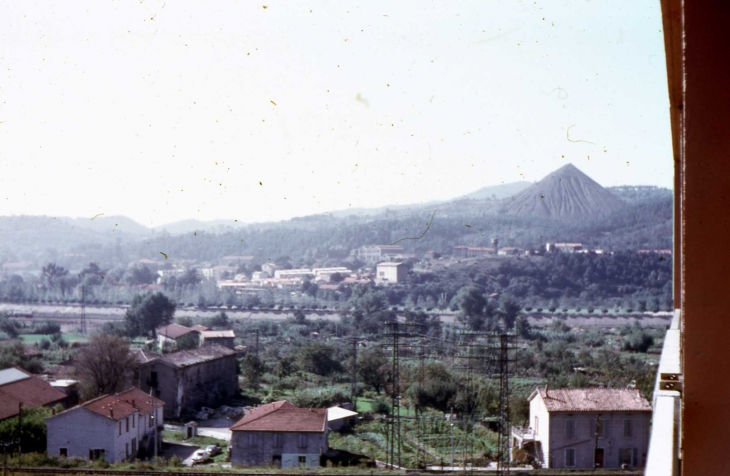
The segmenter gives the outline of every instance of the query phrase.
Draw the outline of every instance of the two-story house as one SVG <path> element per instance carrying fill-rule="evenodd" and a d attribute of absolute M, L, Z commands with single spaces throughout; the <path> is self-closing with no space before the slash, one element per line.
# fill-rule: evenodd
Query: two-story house
<path fill-rule="evenodd" d="M 298 467 L 319 467 L 321 455 L 328 450 L 328 441 L 327 409 L 300 408 L 286 401 L 278 401 L 252 409 L 239 421 L 231 427 L 231 461 L 234 466 L 268 466 L 285 468 Z"/>
<path fill-rule="evenodd" d="M 132 384 L 147 393 L 153 388 L 156 396 L 165 402 L 165 417 L 179 417 L 183 411 L 198 411 L 202 405 L 211 406 L 221 403 L 234 396 L 238 392 L 237 351 L 218 345 L 209 345 L 190 350 L 179 351 L 164 355 L 137 349 L 132 352 L 138 362 Z"/>
<path fill-rule="evenodd" d="M 162 430 L 163 402 L 135 388 L 117 394 L 102 396 L 47 418 L 47 453 L 53 456 L 87 458 L 91 460 L 102 459 L 111 463 L 153 454 L 154 447 L 161 440 L 157 436 Z"/>
<path fill-rule="evenodd" d="M 610 468 L 628 468 L 645 467 L 652 410 L 650 405 L 638 389 L 592 388 L 570 389 L 550 389 L 546 386 L 535 390 L 529 398 L 530 406 L 530 427 L 512 427 L 510 442 L 513 457 L 516 449 L 524 449 L 545 467 L 573 469 L 601 467 Z"/>

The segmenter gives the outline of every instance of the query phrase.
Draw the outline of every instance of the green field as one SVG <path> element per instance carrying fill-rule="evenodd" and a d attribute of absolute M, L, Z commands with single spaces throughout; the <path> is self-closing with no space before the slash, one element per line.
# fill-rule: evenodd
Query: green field
<path fill-rule="evenodd" d="M 26 344 L 33 344 L 38 343 L 44 338 L 51 341 L 51 334 L 22 334 L 19 336 Z M 88 342 L 88 337 L 86 336 L 74 334 L 63 334 L 63 339 L 69 343 L 78 342 Z"/>

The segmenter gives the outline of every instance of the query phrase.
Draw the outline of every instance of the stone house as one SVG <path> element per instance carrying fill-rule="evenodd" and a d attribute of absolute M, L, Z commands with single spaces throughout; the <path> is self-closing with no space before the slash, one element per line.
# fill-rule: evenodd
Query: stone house
<path fill-rule="evenodd" d="M 233 330 L 205 330 L 201 332 L 201 345 L 220 345 L 230 349 L 234 349 L 235 334 Z"/>
<path fill-rule="evenodd" d="M 179 417 L 183 411 L 197 412 L 202 406 L 214 406 L 222 403 L 235 396 L 238 390 L 237 355 L 235 351 L 219 345 L 211 345 L 189 350 L 179 351 L 164 355 L 137 349 L 133 351 L 138 363 L 134 375 L 133 385 L 148 393 L 153 388 L 156 396 L 165 402 L 165 417 Z"/>
<path fill-rule="evenodd" d="M 12 367 L 0 371 L 0 421 L 9 418 L 17 416 L 21 407 L 26 409 L 43 406 L 50 407 L 60 404 L 65 406 L 67 398 L 66 394 L 56 389 L 47 382 L 17 367 Z"/>
<path fill-rule="evenodd" d="M 536 389 L 529 398 L 530 406 L 530 427 L 512 427 L 510 443 L 512 457 L 517 449 L 524 449 L 545 467 L 559 469 L 581 469 L 598 467 L 611 468 L 638 468 L 645 467 L 652 410 L 650 405 L 637 389 L 592 388 L 572 389 L 550 389 L 546 387 Z"/>
<path fill-rule="evenodd" d="M 267 466 L 284 468 L 301 467 L 319 467 L 320 457 L 328 450 L 328 437 L 327 410 L 299 408 L 286 401 L 278 401 L 270 404 L 260 406 L 252 410 L 231 427 L 231 463 L 236 466 Z"/>
<path fill-rule="evenodd" d="M 187 339 L 191 339 L 195 340 L 196 344 L 199 343 L 199 336 L 200 332 L 197 329 L 191 328 L 174 323 L 171 323 L 167 325 L 156 329 L 155 331 L 157 338 L 157 346 L 159 350 L 168 349 L 175 349 L 182 340 Z"/>
<path fill-rule="evenodd" d="M 102 396 L 47 418 L 47 451 L 50 456 L 73 457 L 93 460 L 102 458 L 109 463 L 151 455 L 154 451 L 155 442 L 161 440 L 155 437 L 162 429 L 163 402 L 135 388 L 117 394 Z"/>

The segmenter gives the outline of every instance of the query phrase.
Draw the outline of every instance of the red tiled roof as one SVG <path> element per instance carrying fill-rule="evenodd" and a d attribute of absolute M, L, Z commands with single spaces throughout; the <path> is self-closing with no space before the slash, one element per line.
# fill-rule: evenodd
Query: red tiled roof
<path fill-rule="evenodd" d="M 125 391 L 119 393 L 114 396 L 130 404 L 138 409 L 141 414 L 152 414 L 154 408 L 159 408 L 164 406 L 164 402 L 148 394 L 136 387 L 133 387 Z"/>
<path fill-rule="evenodd" d="M 0 420 L 2 420 L 18 414 L 19 404 L 22 404 L 24 408 L 32 408 L 49 405 L 63 401 L 67 397 L 64 393 L 54 388 L 47 382 L 33 375 L 21 370 L 23 372 L 30 376 L 29 377 L 0 386 Z"/>
<path fill-rule="evenodd" d="M 112 395 L 106 395 L 85 403 L 80 406 L 99 415 L 117 421 L 135 413 L 137 411 L 135 407 L 121 399 Z"/>
<path fill-rule="evenodd" d="M 651 406 L 638 389 L 596 388 L 568 389 L 553 389 L 539 388 L 530 396 L 530 400 L 540 394 L 549 412 L 608 412 L 612 411 L 633 412 L 652 412 Z"/>
<path fill-rule="evenodd" d="M 252 410 L 235 424 L 231 427 L 232 431 L 290 432 L 325 432 L 327 419 L 327 409 L 309 409 L 297 407 L 287 401 L 278 401 L 267 405 L 263 405 Z"/>
<path fill-rule="evenodd" d="M 165 336 L 172 339 L 176 339 L 183 336 L 195 331 L 196 330 L 174 323 L 169 324 L 169 325 L 161 327 L 156 330 L 157 334 Z"/>

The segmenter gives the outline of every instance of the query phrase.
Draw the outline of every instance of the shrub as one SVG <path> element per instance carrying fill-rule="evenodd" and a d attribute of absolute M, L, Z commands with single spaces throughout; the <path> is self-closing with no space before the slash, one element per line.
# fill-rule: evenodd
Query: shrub
<path fill-rule="evenodd" d="M 39 345 L 40 349 L 43 350 L 47 350 L 51 347 L 51 343 L 48 339 L 44 338 L 40 340 Z"/>
<path fill-rule="evenodd" d="M 377 397 L 373 402 L 372 407 L 372 411 L 375 413 L 383 414 L 387 415 L 390 414 L 390 405 L 384 397 Z"/>

